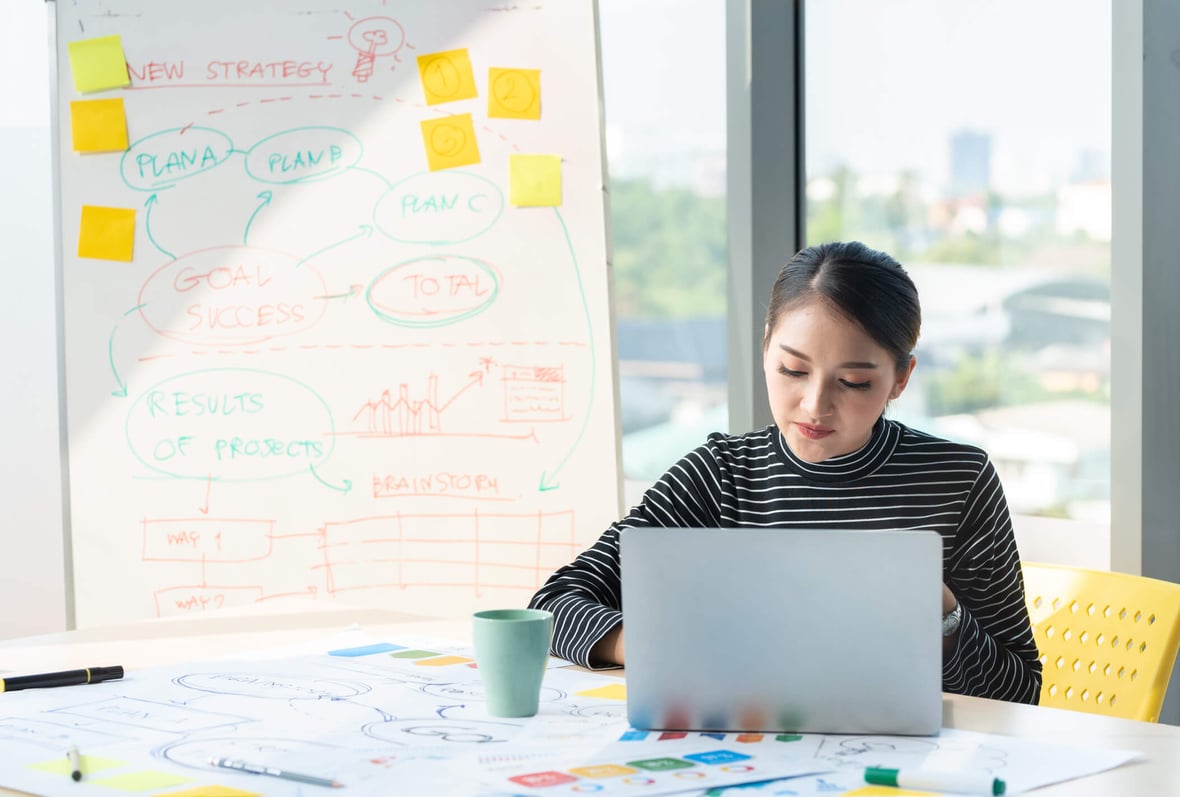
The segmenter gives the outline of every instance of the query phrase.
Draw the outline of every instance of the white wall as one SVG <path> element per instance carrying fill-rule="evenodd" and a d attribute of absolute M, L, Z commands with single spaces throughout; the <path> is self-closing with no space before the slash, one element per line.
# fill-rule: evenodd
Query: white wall
<path fill-rule="evenodd" d="M 59 418 L 50 120 L 50 56 L 47 18 L 52 5 L 36 0 L 6 0 L 0 7 L 0 82 L 5 100 L 0 106 L 0 268 L 4 281 L 0 296 L 0 437 L 5 449 L 0 462 L 0 599 L 0 638 L 64 630 L 68 623 L 63 528 Z"/>

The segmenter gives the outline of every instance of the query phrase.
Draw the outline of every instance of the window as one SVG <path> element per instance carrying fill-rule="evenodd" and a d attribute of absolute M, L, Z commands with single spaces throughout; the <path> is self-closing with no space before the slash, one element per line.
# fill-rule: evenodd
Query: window
<path fill-rule="evenodd" d="M 727 428 L 726 340 L 725 81 L 725 0 L 599 0 L 607 152 L 610 186 L 610 215 L 625 477 L 629 482 L 650 483 L 712 431 Z"/>
<path fill-rule="evenodd" d="M 908 390 L 890 410 L 892 417 L 922 430 L 983 446 L 996 463 L 1014 513 L 1110 522 L 1111 0 L 997 0 L 989 3 L 937 0 L 880 3 L 873 0 L 828 0 L 807 5 L 805 18 L 806 242 L 855 239 L 892 254 L 906 266 L 919 289 L 924 315 L 916 372 Z"/>

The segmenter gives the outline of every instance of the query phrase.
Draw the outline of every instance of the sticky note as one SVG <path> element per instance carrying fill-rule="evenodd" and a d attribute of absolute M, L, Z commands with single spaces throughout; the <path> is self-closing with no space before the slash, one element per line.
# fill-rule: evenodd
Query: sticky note
<path fill-rule="evenodd" d="M 133 248 L 136 219 L 136 209 L 116 208 L 84 205 L 82 209 L 78 247 L 78 257 L 130 262 L 133 258 Z"/>
<path fill-rule="evenodd" d="M 868 786 L 849 791 L 843 792 L 842 797 L 939 797 L 938 794 L 926 791 L 914 791 L 892 787 Z"/>
<path fill-rule="evenodd" d="M 146 770 L 101 778 L 87 778 L 85 782 L 91 784 L 124 791 L 135 792 L 165 788 L 191 782 L 192 778 L 185 777 L 164 772 L 151 770 Z"/>
<path fill-rule="evenodd" d="M 109 99 L 71 101 L 70 106 L 73 149 L 78 152 L 104 152 L 123 151 L 128 148 L 128 136 L 124 102 L 121 97 Z"/>
<path fill-rule="evenodd" d="M 119 34 L 89 39 L 73 41 L 68 44 L 68 52 L 75 89 L 80 93 L 86 93 L 126 86 L 130 84 L 124 53 Z"/>
<path fill-rule="evenodd" d="M 418 56 L 417 61 L 420 78 L 428 106 L 457 100 L 474 98 L 478 95 L 467 49 L 457 49 Z"/>
<path fill-rule="evenodd" d="M 613 700 L 626 700 L 626 688 L 625 683 L 617 683 L 578 692 L 578 696 L 592 697 Z"/>
<path fill-rule="evenodd" d="M 569 768 L 568 772 L 586 778 L 605 778 L 616 777 L 637 772 L 635 769 L 615 764 L 600 764 L 586 766 Z"/>
<path fill-rule="evenodd" d="M 261 793 L 230 787 L 218 785 L 207 785 L 185 789 L 181 791 L 171 791 L 154 795 L 152 797 L 262 797 Z"/>
<path fill-rule="evenodd" d="M 412 659 L 433 657 L 441 655 L 440 653 L 436 652 L 421 650 L 407 650 L 391 654 L 392 658 L 407 659 Z"/>
<path fill-rule="evenodd" d="M 460 114 L 421 122 L 421 129 L 430 171 L 435 171 L 480 163 L 480 157 L 471 114 Z"/>
<path fill-rule="evenodd" d="M 504 118 L 538 120 L 541 112 L 540 69 L 521 69 L 489 68 L 488 116 L 492 118 Z"/>
<path fill-rule="evenodd" d="M 535 207 L 560 206 L 562 201 L 561 157 L 554 155 L 526 155 L 514 154 L 509 157 L 510 201 L 513 205 Z"/>
<path fill-rule="evenodd" d="M 81 755 L 79 758 L 82 771 L 88 775 L 104 770 L 125 766 L 127 762 L 90 755 Z M 58 774 L 69 777 L 72 769 L 69 760 L 64 754 L 49 760 L 26 765 L 30 769 Z"/>
<path fill-rule="evenodd" d="M 448 666 L 454 664 L 466 663 L 473 660 L 463 656 L 451 656 L 444 656 L 436 658 L 422 659 L 415 661 L 415 665 L 420 666 Z"/>

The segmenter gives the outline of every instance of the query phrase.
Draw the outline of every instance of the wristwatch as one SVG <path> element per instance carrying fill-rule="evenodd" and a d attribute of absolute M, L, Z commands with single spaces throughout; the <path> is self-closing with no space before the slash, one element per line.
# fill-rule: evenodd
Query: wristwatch
<path fill-rule="evenodd" d="M 957 602 L 954 608 L 942 618 L 942 633 L 943 637 L 950 637 L 956 633 L 961 623 L 963 612 L 961 603 Z"/>

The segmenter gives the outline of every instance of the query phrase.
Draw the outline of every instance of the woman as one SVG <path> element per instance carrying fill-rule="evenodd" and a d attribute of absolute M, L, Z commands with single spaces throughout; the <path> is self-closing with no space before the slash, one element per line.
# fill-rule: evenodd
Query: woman
<path fill-rule="evenodd" d="M 826 244 L 802 250 L 780 271 L 772 290 L 764 330 L 764 372 L 774 425 L 742 435 L 714 434 L 665 473 L 625 518 L 611 525 L 595 544 L 550 577 L 529 604 L 554 613 L 553 653 L 591 668 L 623 664 L 625 660 L 618 538 L 621 529 L 640 526 L 728 528 L 745 526 L 936 530 L 943 538 L 944 691 L 1028 703 L 1038 702 L 1042 671 L 1027 612 L 1019 560 L 1005 497 L 994 467 L 983 450 L 931 436 L 882 417 L 887 404 L 903 393 L 914 367 L 921 317 L 916 287 L 897 261 L 858 242 Z"/>

